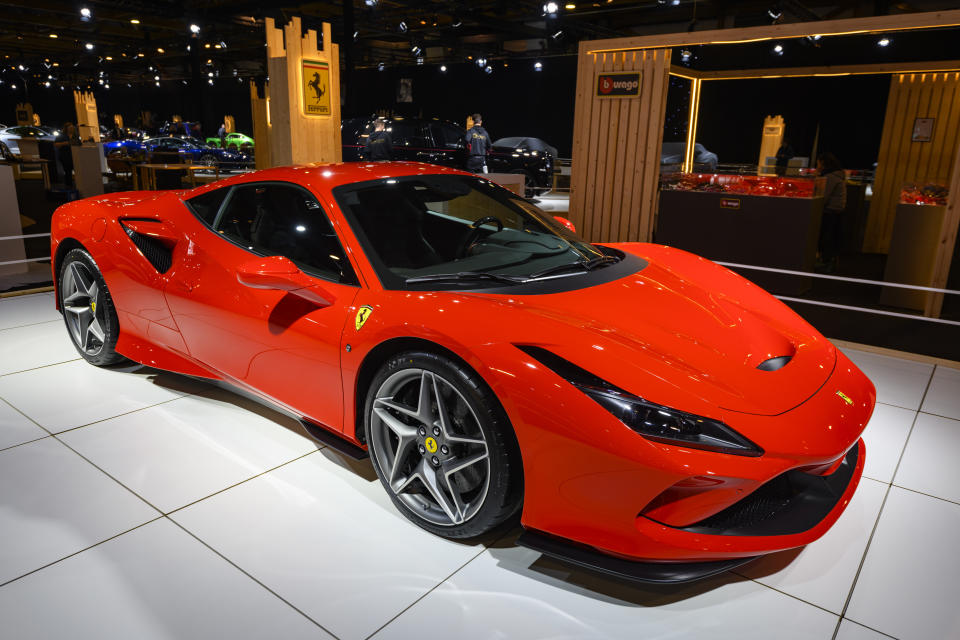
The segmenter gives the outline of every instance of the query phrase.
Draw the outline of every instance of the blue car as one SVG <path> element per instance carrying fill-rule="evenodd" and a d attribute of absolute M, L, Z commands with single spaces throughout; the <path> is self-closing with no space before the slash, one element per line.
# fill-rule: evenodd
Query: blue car
<path fill-rule="evenodd" d="M 234 151 L 205 146 L 202 142 L 194 138 L 184 137 L 155 137 L 140 142 L 135 140 L 125 140 L 104 144 L 104 153 L 109 156 L 113 153 L 120 153 L 126 155 L 136 155 L 155 152 L 166 153 L 177 153 L 181 158 L 182 162 L 213 166 L 218 166 L 225 169 L 246 167 L 252 164 L 253 158 L 246 154 Z"/>

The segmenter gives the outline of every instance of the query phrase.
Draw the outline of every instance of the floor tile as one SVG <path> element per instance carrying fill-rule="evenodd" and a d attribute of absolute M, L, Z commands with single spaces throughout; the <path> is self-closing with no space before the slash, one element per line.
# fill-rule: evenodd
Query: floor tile
<path fill-rule="evenodd" d="M 888 356 L 849 349 L 843 349 L 844 353 L 860 368 L 875 385 L 877 392 L 877 400 L 884 403 L 915 410 L 919 408 L 934 366 L 929 364 Z"/>
<path fill-rule="evenodd" d="M 415 638 L 425 627 L 457 630 L 457 640 L 497 638 L 625 638 L 672 638 L 719 640 L 831 638 L 839 617 L 754 582 L 728 574 L 695 584 L 654 587 L 620 583 L 549 560 L 528 549 L 498 545 L 479 556 L 374 636 L 375 640 Z"/>
<path fill-rule="evenodd" d="M 886 640 L 891 637 L 878 632 L 846 619 L 842 620 L 837 634 L 835 640 Z"/>
<path fill-rule="evenodd" d="M 171 517 L 311 617 L 322 622 L 331 633 L 343 639 L 365 638 L 480 552 L 484 547 L 452 542 L 436 537 L 413 525 L 397 512 L 368 463 L 352 463 L 325 449 L 175 513 Z M 431 624 L 432 629 L 451 629 Z"/>
<path fill-rule="evenodd" d="M 55 439 L 48 438 L 0 452 L 0 579 L 0 583 L 22 575 L 152 519 L 158 515 L 156 511 Z"/>
<path fill-rule="evenodd" d="M 62 434 L 64 441 L 162 511 L 169 512 L 317 449 L 317 445 L 300 433 L 298 424 L 293 420 L 225 391 L 211 390 L 203 396 L 189 396 Z"/>
<path fill-rule="evenodd" d="M 62 317 L 55 307 L 55 298 L 52 292 L 39 294 L 0 298 L 0 330 L 43 322 L 62 321 Z"/>
<path fill-rule="evenodd" d="M 24 371 L 53 364 L 80 359 L 79 355 L 72 343 L 63 324 L 54 322 L 44 322 L 0 331 L 0 376 L 20 371 Z"/>
<path fill-rule="evenodd" d="M 47 436 L 48 432 L 39 427 L 2 400 L 0 400 L 0 449 L 6 448 Z"/>
<path fill-rule="evenodd" d="M 960 571 L 960 555 L 956 551 L 956 533 L 960 528 L 960 506 L 892 486 L 846 613 L 847 618 L 903 640 L 960 638 L 960 608 L 956 603 L 956 581 Z"/>
<path fill-rule="evenodd" d="M 866 457 L 864 476 L 887 483 L 891 482 L 917 413 L 913 410 L 877 403 L 870 421 L 863 435 L 866 446 Z"/>
<path fill-rule="evenodd" d="M 112 370 L 95 367 L 82 360 L 6 376 L 0 378 L 0 396 L 45 428 L 55 433 L 115 416 L 179 397 L 186 393 L 180 385 L 185 378 L 144 368 L 139 373 Z"/>
<path fill-rule="evenodd" d="M 56 638 L 135 638 L 139 640 L 194 638 L 302 638 L 323 639 L 331 636 L 171 522 L 163 518 L 15 582 L 0 590 L 0 616 L 6 636 L 22 640 Z"/>
<path fill-rule="evenodd" d="M 921 413 L 919 413 L 894 481 L 896 485 L 960 503 L 960 465 L 956 464 L 960 456 L 960 421 Z"/>
<path fill-rule="evenodd" d="M 921 410 L 925 412 L 960 420 L 960 370 L 937 365 Z"/>
<path fill-rule="evenodd" d="M 737 572 L 790 595 L 838 614 L 842 613 L 889 485 L 864 478 L 857 489 L 853 499 L 839 520 L 822 538 L 804 548 L 771 555 L 742 567 Z"/>

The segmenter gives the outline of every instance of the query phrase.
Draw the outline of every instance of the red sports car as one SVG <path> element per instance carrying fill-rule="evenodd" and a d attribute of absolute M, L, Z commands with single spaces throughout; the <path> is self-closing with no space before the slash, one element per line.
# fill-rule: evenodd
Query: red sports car
<path fill-rule="evenodd" d="M 666 582 L 696 579 L 732 568 L 758 555 L 808 544 L 827 532 L 848 504 L 860 480 L 866 454 L 860 435 L 871 416 L 876 394 L 870 381 L 823 336 L 776 299 L 729 270 L 678 249 L 642 243 L 589 244 L 552 216 L 482 177 L 440 167 L 410 163 L 348 163 L 263 170 L 186 191 L 120 193 L 66 204 L 55 212 L 52 231 L 53 274 L 66 327 L 81 356 L 96 366 L 129 361 L 237 386 L 297 416 L 310 436 L 357 457 L 368 455 L 399 512 L 424 529 L 449 538 L 474 538 L 519 517 L 524 530 L 519 543 L 571 562 L 641 581 Z"/>

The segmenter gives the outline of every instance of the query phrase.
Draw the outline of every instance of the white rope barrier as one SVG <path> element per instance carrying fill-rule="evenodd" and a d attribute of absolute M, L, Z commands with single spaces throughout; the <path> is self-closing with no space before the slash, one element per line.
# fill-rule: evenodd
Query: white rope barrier
<path fill-rule="evenodd" d="M 32 234 L 12 236 L 6 236 L 0 237 L 0 241 L 7 240 L 24 239 L 42 237 L 49 237 L 51 233 L 40 233 L 38 234 Z"/>
<path fill-rule="evenodd" d="M 27 259 L 8 261 L 0 262 L 0 266 L 28 263 L 31 262 L 37 262 L 48 261 L 52 258 L 49 257 Z"/>
<path fill-rule="evenodd" d="M 881 310 L 871 309 L 860 307 L 805 299 L 786 296 L 775 295 L 779 300 L 813 305 L 874 314 L 896 317 L 913 320 L 918 320 L 956 326 L 960 326 L 960 322 L 951 320 Z"/>

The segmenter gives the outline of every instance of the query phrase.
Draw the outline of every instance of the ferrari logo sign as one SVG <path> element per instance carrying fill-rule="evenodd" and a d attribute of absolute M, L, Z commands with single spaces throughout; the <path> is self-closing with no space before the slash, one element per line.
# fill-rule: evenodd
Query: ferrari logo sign
<path fill-rule="evenodd" d="M 355 327 L 358 332 L 365 323 L 372 313 L 373 309 L 369 306 L 365 305 L 358 309 L 355 319 Z"/>
<path fill-rule="evenodd" d="M 310 116 L 327 116 L 331 115 L 329 72 L 329 63 L 303 59 L 301 74 L 303 105 L 303 114 Z"/>
<path fill-rule="evenodd" d="M 853 405 L 854 403 L 852 399 L 844 393 L 840 390 L 836 391 L 836 395 L 840 397 L 847 405 Z"/>
<path fill-rule="evenodd" d="M 424 443 L 426 450 L 431 453 L 435 453 L 438 447 L 435 439 L 431 437 L 427 437 Z"/>

